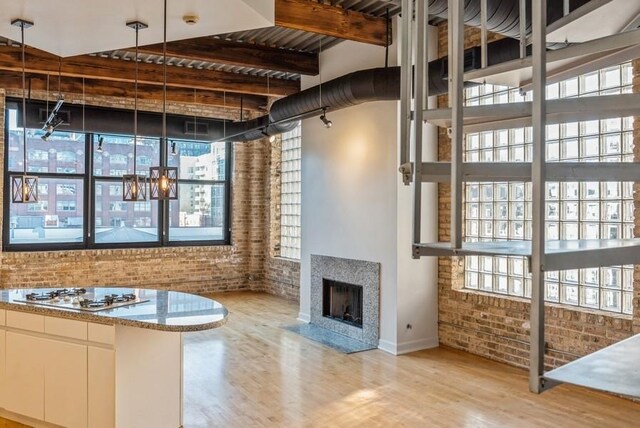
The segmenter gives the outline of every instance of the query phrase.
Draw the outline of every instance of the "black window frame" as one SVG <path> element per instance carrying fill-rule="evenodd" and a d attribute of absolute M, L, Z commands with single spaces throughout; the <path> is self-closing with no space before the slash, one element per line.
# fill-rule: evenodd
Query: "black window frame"
<path fill-rule="evenodd" d="M 96 194 L 95 187 L 97 182 L 106 182 L 122 184 L 122 177 L 94 176 L 93 159 L 94 142 L 97 135 L 118 135 L 133 136 L 126 133 L 102 132 L 88 131 L 84 133 L 84 174 L 71 174 L 52 172 L 29 172 L 29 174 L 45 179 L 68 179 L 81 180 L 83 184 L 83 223 L 82 230 L 83 238 L 81 242 L 31 243 L 10 243 L 10 216 L 11 206 L 10 175 L 22 171 L 9 171 L 9 126 L 8 113 L 14 100 L 8 99 L 3 113 L 5 117 L 5 155 L 3 161 L 4 169 L 3 216 L 5 220 L 2 227 L 2 251 L 11 252 L 58 251 L 69 250 L 122 249 L 206 246 L 218 246 L 231 245 L 232 228 L 231 221 L 233 154 L 233 144 L 225 141 L 225 173 L 224 180 L 207 180 L 179 179 L 177 185 L 197 183 L 208 185 L 224 185 L 224 204 L 222 229 L 223 239 L 170 241 L 169 218 L 170 201 L 158 200 L 158 237 L 156 241 L 147 242 L 95 243 L 95 232 L 96 215 L 94 202 Z M 171 141 L 176 140 L 202 144 L 216 144 L 209 141 L 184 138 L 170 138 L 164 139 L 159 136 L 147 136 L 158 140 L 160 153 L 160 165 L 167 165 Z M 62 132 L 68 131 L 62 128 Z M 50 144 L 56 144 L 53 140 Z"/>

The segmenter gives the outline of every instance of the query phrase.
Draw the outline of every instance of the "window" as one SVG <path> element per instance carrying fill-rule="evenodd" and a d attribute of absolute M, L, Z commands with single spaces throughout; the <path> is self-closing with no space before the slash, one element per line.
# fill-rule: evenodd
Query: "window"
<path fill-rule="evenodd" d="M 56 210 L 59 211 L 76 211 L 76 201 L 58 201 L 56 204 Z"/>
<path fill-rule="evenodd" d="M 170 155 L 170 146 L 157 137 L 138 138 L 137 151 L 137 173 L 148 177 L 150 165 L 177 165 L 180 169 L 179 185 L 180 199 L 176 201 L 148 201 L 132 203 L 122 201 L 122 175 L 133 173 L 133 137 L 100 134 L 104 138 L 101 152 L 96 151 L 98 135 L 56 131 L 48 142 L 42 141 L 42 131 L 27 129 L 28 173 L 38 176 L 39 202 L 34 204 L 11 204 L 10 192 L 6 192 L 4 201 L 9 219 L 4 224 L 4 250 L 46 250 L 72 248 L 91 248 L 175 245 L 211 245 L 228 243 L 230 239 L 229 214 L 230 170 L 230 144 L 193 141 L 177 141 L 179 152 L 174 156 Z M 6 144 L 5 183 L 10 173 L 23 171 L 22 129 L 17 127 L 16 114 L 18 104 L 8 99 Z"/>
<path fill-rule="evenodd" d="M 84 184 L 84 176 L 76 171 L 83 172 L 84 160 L 71 171 L 59 171 L 53 167 L 56 162 L 56 157 L 48 157 L 49 150 L 55 146 L 59 150 L 71 152 L 75 156 L 76 152 L 84 153 L 85 138 L 83 134 L 57 131 L 55 141 L 44 142 L 40 137 L 44 134 L 39 130 L 27 130 L 28 153 L 34 153 L 28 157 L 28 170 L 30 174 L 38 176 L 39 202 L 34 204 L 15 204 L 11 202 L 10 193 L 5 191 L 5 202 L 8 206 L 9 218 L 4 230 L 6 246 L 28 244 L 54 244 L 83 242 L 84 212 L 82 202 L 82 191 Z M 9 150 L 6 164 L 11 166 L 7 172 L 23 172 L 23 148 L 21 142 L 15 150 Z M 22 142 L 22 130 L 9 123 L 8 138 L 10 147 L 13 141 Z"/>
<path fill-rule="evenodd" d="M 56 194 L 59 195 L 76 195 L 76 185 L 74 184 L 59 184 L 57 185 L 56 186 Z"/>
<path fill-rule="evenodd" d="M 168 151 L 168 165 L 179 167 L 178 193 L 179 199 L 169 203 L 169 241 L 174 242 L 210 240 L 224 240 L 228 226 L 226 222 L 227 192 L 226 180 L 229 172 L 227 168 L 227 145 L 223 143 L 215 143 L 207 145 L 199 145 L 192 142 L 176 141 L 176 155 L 172 155 Z"/>
<path fill-rule="evenodd" d="M 281 257 L 299 260 L 300 256 L 301 227 L 301 122 L 295 129 L 282 135 L 281 206 L 281 222 L 280 253 Z"/>
<path fill-rule="evenodd" d="M 76 153 L 72 151 L 57 151 L 56 156 L 56 158 L 58 162 L 67 163 L 75 163 L 76 161 Z"/>
<path fill-rule="evenodd" d="M 34 150 L 28 152 L 28 161 L 48 161 L 48 151 L 46 150 Z"/>
<path fill-rule="evenodd" d="M 552 240 L 632 238 L 634 224 L 633 183 L 621 182 L 548 182 L 546 190 L 546 238 Z M 467 183 L 465 194 L 465 233 L 469 241 L 509 239 L 531 239 L 531 183 L 512 183 Z M 547 125 L 547 162 L 577 161 L 624 162 L 633 160 L 633 117 Z M 632 314 L 633 266 L 608 267 L 548 272 L 545 281 L 545 297 L 547 301 L 628 314 Z M 531 283 L 525 259 L 515 257 L 476 257 L 465 257 L 465 288 L 524 297 L 531 296 Z M 524 128 L 480 133 L 467 135 L 465 155 L 468 162 L 515 162 L 532 161 L 532 141 L 531 128 Z M 548 99 L 581 96 L 594 96 L 631 92 L 632 66 L 627 63 L 547 86 Z M 523 101 L 517 90 L 504 87 L 486 85 L 467 89 L 467 105 L 475 105 Z"/>
<path fill-rule="evenodd" d="M 127 164 L 128 162 L 128 156 L 123 154 L 114 154 L 110 156 L 109 160 L 110 164 Z"/>

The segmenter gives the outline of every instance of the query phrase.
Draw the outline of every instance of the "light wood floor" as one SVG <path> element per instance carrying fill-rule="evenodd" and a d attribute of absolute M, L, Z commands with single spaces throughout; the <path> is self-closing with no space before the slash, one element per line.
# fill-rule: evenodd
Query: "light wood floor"
<path fill-rule="evenodd" d="M 442 348 L 395 357 L 378 350 L 345 355 L 279 328 L 295 322 L 299 305 L 268 295 L 255 293 L 232 293 L 213 296 L 229 308 L 231 314 L 227 325 L 217 330 L 187 335 L 185 342 L 185 428 L 234 427 L 542 427 L 640 427 L 640 404 L 607 395 L 568 386 L 557 387 L 541 395 L 528 393 L 526 372 L 465 353 Z"/>

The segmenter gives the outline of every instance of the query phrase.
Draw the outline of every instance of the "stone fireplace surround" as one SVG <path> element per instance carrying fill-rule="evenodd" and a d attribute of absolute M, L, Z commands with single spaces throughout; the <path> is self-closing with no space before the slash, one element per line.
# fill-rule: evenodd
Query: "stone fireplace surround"
<path fill-rule="evenodd" d="M 380 290 L 380 263 L 311 254 L 310 259 L 311 263 L 310 316 L 310 323 L 319 326 L 376 347 L 378 346 L 379 336 Z M 361 328 L 322 316 L 323 292 L 323 279 L 325 279 L 363 286 L 363 323 Z"/>

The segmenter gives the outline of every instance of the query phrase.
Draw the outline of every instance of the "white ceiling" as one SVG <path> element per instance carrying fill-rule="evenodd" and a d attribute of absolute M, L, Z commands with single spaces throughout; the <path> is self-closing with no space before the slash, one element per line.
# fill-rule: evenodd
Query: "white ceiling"
<path fill-rule="evenodd" d="M 558 42 L 581 43 L 618 33 L 626 29 L 627 25 L 631 24 L 636 21 L 640 13 L 640 0 L 597 0 L 593 5 L 602 5 L 576 19 L 569 22 L 560 28 L 547 34 L 547 41 L 552 42 Z"/>
<path fill-rule="evenodd" d="M 34 26 L 25 30 L 25 44 L 63 57 L 131 47 L 135 45 L 135 32 L 124 24 L 129 21 L 139 20 L 149 25 L 148 29 L 140 31 L 140 45 L 161 43 L 163 39 L 163 14 L 164 0 L 0 0 L 0 35 L 20 42 L 20 28 L 9 24 L 14 18 L 21 18 L 34 22 Z M 167 0 L 168 7 L 167 22 L 167 40 L 171 41 L 265 27 L 274 25 L 274 0 Z M 200 21 L 195 25 L 187 25 L 183 20 L 184 15 L 197 15 Z"/>

